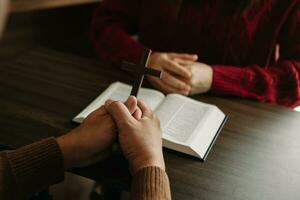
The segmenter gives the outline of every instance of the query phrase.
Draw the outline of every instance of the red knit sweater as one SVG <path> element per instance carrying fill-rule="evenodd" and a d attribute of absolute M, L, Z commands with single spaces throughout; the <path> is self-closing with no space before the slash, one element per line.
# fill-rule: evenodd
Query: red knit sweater
<path fill-rule="evenodd" d="M 234 0 L 203 0 L 199 1 L 183 0 L 180 7 L 176 0 L 105 0 L 96 11 L 92 24 L 91 36 L 95 49 L 102 60 L 117 63 L 123 60 L 138 62 L 145 46 L 155 51 L 195 53 L 199 55 L 199 61 L 212 65 L 214 73 L 212 91 L 214 94 L 230 95 L 254 99 L 261 101 L 276 103 L 290 107 L 300 105 L 300 0 L 261 0 L 242 10 L 228 2 Z M 139 41 L 134 40 L 129 36 L 133 34 L 139 34 Z M 276 60 L 276 52 L 280 52 L 280 57 Z"/>

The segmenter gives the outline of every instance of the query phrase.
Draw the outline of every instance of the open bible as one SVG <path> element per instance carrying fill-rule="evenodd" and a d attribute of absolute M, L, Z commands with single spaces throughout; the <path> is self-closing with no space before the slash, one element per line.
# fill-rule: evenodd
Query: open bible
<path fill-rule="evenodd" d="M 170 94 L 166 96 L 157 90 L 142 88 L 141 89 L 137 98 L 141 100 L 153 110 L 159 118 L 161 122 L 161 126 L 163 134 L 163 146 L 170 149 L 191 155 L 199 158 L 205 160 L 227 118 L 225 114 L 219 109 L 216 106 L 200 102 L 178 94 Z M 112 84 L 99 96 L 89 105 L 72 120 L 75 122 L 80 123 L 92 112 L 104 104 L 107 99 L 111 99 L 121 101 L 126 101 L 130 93 L 132 87 L 126 84 L 118 82 Z"/>

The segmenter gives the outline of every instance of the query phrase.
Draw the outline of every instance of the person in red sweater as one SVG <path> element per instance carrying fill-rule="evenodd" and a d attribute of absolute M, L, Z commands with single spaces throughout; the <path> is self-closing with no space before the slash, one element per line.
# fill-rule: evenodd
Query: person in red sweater
<path fill-rule="evenodd" d="M 138 63 L 145 47 L 149 48 L 154 51 L 150 59 L 149 66 L 165 71 L 162 80 L 147 78 L 153 86 L 166 93 L 174 92 L 186 95 L 210 92 L 214 94 L 234 96 L 279 104 L 292 108 L 300 104 L 300 0 L 217 0 L 213 1 L 205 0 L 194 1 L 178 0 L 104 0 L 96 10 L 92 22 L 91 35 L 92 43 L 101 59 L 105 61 L 117 64 L 124 60 Z M 139 35 L 139 41 L 135 40 L 130 36 Z"/>

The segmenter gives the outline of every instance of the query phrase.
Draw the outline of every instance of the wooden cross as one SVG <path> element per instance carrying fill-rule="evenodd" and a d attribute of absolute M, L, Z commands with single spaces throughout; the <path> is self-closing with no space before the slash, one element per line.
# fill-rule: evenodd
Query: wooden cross
<path fill-rule="evenodd" d="M 142 85 L 143 81 L 145 75 L 158 77 L 160 78 L 162 77 L 162 73 L 161 71 L 149 68 L 148 67 L 148 62 L 151 54 L 151 50 L 149 49 L 145 49 L 141 60 L 139 65 L 127 62 L 126 61 L 122 63 L 122 65 L 121 69 L 135 73 L 136 76 L 135 79 L 130 95 L 137 97 L 137 96 Z"/>

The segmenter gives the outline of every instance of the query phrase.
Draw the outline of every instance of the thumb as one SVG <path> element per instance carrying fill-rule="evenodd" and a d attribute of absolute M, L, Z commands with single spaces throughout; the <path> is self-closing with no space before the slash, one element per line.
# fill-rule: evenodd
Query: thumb
<path fill-rule="evenodd" d="M 136 98 L 137 97 L 131 96 L 130 96 L 125 103 L 126 106 L 131 114 L 134 114 L 138 109 L 137 102 L 138 102 Z"/>
<path fill-rule="evenodd" d="M 126 106 L 122 103 L 118 101 L 116 101 L 109 104 L 106 104 L 105 106 L 108 112 L 110 113 L 118 127 L 119 129 L 125 123 L 123 122 L 133 121 L 134 119 L 129 111 Z"/>

